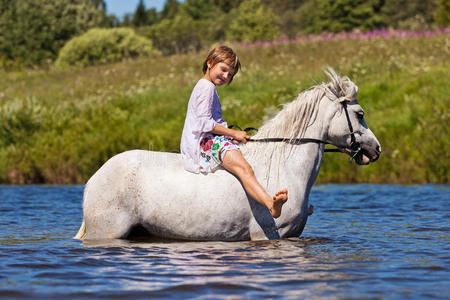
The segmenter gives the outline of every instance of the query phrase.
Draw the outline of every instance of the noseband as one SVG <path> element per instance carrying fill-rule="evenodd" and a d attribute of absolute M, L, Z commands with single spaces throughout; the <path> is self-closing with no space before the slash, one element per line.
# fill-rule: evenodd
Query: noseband
<path fill-rule="evenodd" d="M 283 142 L 288 143 L 294 145 L 298 145 L 302 144 L 309 143 L 327 144 L 335 146 L 337 148 L 330 148 L 324 149 L 324 152 L 344 152 L 341 148 L 331 143 L 322 140 L 310 138 L 291 139 L 287 138 L 266 138 L 256 139 L 250 138 L 246 140 L 249 142 Z M 356 141 L 356 139 L 350 119 L 348 111 L 346 102 L 342 102 L 346 117 L 350 133 L 351 141 L 349 148 L 351 152 L 350 157 L 351 155 L 350 162 L 362 151 L 360 143 Z M 249 127 L 242 129 L 237 125 L 231 125 L 227 128 L 231 128 L 235 127 L 242 131 L 249 131 L 254 130 L 258 131 L 258 129 L 253 127 Z"/>

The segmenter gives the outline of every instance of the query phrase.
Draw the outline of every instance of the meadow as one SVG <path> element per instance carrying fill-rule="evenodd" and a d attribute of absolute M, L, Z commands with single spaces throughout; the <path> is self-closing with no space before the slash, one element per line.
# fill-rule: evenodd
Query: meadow
<path fill-rule="evenodd" d="M 366 121 L 381 143 L 384 152 L 377 163 L 363 167 L 348 163 L 348 157 L 342 154 L 326 154 L 318 182 L 355 183 L 359 182 L 412 184 L 417 183 L 448 183 L 449 150 L 450 144 L 448 135 L 450 94 L 449 76 L 450 27 L 433 31 L 413 32 L 379 30 L 367 33 L 360 32 L 307 36 L 294 39 L 249 44 L 230 43 L 240 57 L 243 67 L 230 86 L 218 88 L 225 119 L 231 124 L 256 127 L 279 110 L 282 104 L 293 100 L 302 91 L 327 79 L 321 70 L 330 65 L 340 74 L 349 76 L 359 87 L 359 100 L 366 112 Z M 187 104 L 191 90 L 201 75 L 201 65 L 209 49 L 197 53 L 124 61 L 120 63 L 82 68 L 55 68 L 0 71 L 0 183 L 15 184 L 40 183 L 56 183 L 61 184 L 84 183 L 107 159 L 120 152 L 132 149 L 143 149 L 178 152 Z"/>

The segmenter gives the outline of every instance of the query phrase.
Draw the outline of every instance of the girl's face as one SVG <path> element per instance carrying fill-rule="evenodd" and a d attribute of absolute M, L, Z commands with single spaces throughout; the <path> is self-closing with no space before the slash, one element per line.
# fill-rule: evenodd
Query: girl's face
<path fill-rule="evenodd" d="M 209 69 L 206 73 L 204 77 L 208 80 L 210 81 L 217 86 L 223 85 L 228 83 L 230 80 L 233 74 L 234 70 L 231 66 L 224 62 L 220 62 L 213 66 L 212 68 L 210 64 L 207 65 Z"/>

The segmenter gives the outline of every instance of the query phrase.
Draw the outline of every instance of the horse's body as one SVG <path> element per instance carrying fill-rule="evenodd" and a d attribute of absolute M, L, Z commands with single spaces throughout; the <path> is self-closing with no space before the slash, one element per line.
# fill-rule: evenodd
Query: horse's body
<path fill-rule="evenodd" d="M 252 166 L 258 179 L 265 187 L 269 194 L 274 194 L 282 188 L 287 188 L 289 198 L 283 208 L 280 218 L 274 220 L 268 210 L 246 194 L 239 180 L 222 168 L 206 175 L 190 173 L 184 170 L 180 154 L 134 150 L 118 154 L 103 165 L 90 179 L 85 187 L 83 207 L 84 213 L 83 223 L 76 237 L 90 239 L 126 237 L 135 226 L 140 225 L 151 235 L 164 238 L 195 240 L 247 240 L 283 238 L 300 235 L 306 223 L 309 192 L 318 174 L 322 160 L 324 145 L 319 143 L 309 143 L 298 145 L 282 143 L 265 144 L 259 143 L 248 143 L 241 146 L 241 151 Z M 361 110 L 356 100 L 356 88 L 351 81 L 339 77 L 331 70 L 329 75 L 333 81 L 327 85 L 324 84 L 301 94 L 295 101 L 288 105 L 273 119 L 264 125 L 255 137 L 286 137 L 290 138 L 307 137 L 329 141 L 349 153 L 350 134 L 346 117 L 343 111 L 341 102 L 346 101 L 353 128 L 362 149 L 355 157 L 357 162 L 361 164 L 376 160 L 380 152 L 379 143 L 358 114 Z"/>

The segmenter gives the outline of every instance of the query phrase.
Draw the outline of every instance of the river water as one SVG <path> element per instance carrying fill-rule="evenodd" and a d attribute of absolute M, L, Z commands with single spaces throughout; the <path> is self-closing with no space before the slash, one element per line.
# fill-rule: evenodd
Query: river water
<path fill-rule="evenodd" d="M 151 297 L 211 299 L 268 298 L 296 299 L 303 298 L 347 298 L 380 299 L 429 298 L 450 299 L 450 223 L 450 185 L 397 186 L 393 185 L 316 185 L 311 192 L 310 201 L 315 207 L 314 214 L 310 217 L 301 237 L 271 241 L 245 242 L 183 242 L 107 240 L 84 242 L 71 239 L 80 225 L 83 186 L 0 186 L 0 298 L 93 299 L 142 299 Z"/>

